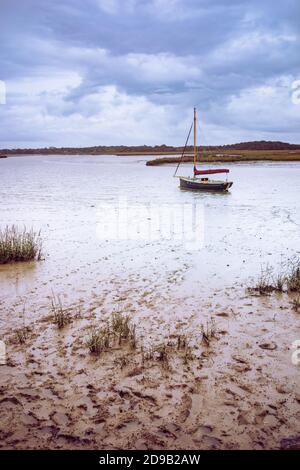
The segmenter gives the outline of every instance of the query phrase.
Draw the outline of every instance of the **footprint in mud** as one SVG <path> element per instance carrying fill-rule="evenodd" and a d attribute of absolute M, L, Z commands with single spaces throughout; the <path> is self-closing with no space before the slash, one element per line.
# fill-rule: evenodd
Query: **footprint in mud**
<path fill-rule="evenodd" d="M 194 438 L 199 439 L 201 439 L 204 435 L 208 435 L 209 434 L 213 431 L 213 427 L 208 425 L 200 425 L 196 430 L 194 433 Z"/>
<path fill-rule="evenodd" d="M 134 447 L 134 449 L 140 449 L 138 450 L 147 449 L 165 449 L 167 448 L 166 441 L 155 433 L 146 432 L 135 442 Z"/>
<path fill-rule="evenodd" d="M 23 408 L 21 403 L 16 397 L 13 396 L 9 397 L 5 397 L 0 400 L 0 431 L 9 430 L 12 424 L 16 419 L 19 413 L 23 413 Z"/>
<path fill-rule="evenodd" d="M 253 418 L 250 413 L 243 411 L 244 412 L 240 412 L 237 418 L 238 425 L 241 426 L 246 426 L 250 424 L 253 424 Z"/>
<path fill-rule="evenodd" d="M 168 436 L 166 437 L 171 437 L 175 439 L 177 438 L 179 432 L 180 434 L 181 430 L 181 427 L 175 423 L 168 423 L 163 425 L 158 428 L 157 434 L 163 437 Z"/>
<path fill-rule="evenodd" d="M 208 435 L 204 435 L 201 441 L 201 446 L 206 449 L 220 449 L 222 445 L 222 440 L 216 437 Z"/>
<path fill-rule="evenodd" d="M 192 399 L 190 395 L 184 395 L 181 402 L 179 406 L 179 418 L 178 416 L 179 422 L 185 422 L 187 419 L 189 417 L 192 406 Z"/>
<path fill-rule="evenodd" d="M 127 432 L 131 433 L 139 430 L 142 422 L 137 419 L 132 418 L 128 418 L 123 421 L 119 423 L 116 427 L 117 429 L 122 431 L 122 433 L 126 433 Z"/>
<path fill-rule="evenodd" d="M 96 398 L 88 396 L 84 396 L 86 397 L 81 397 L 73 402 L 73 406 L 71 411 L 73 411 L 76 409 L 80 411 L 85 415 L 91 417 L 95 416 L 97 413 L 97 406 L 95 409 L 95 402 Z"/>
<path fill-rule="evenodd" d="M 67 415 L 67 414 L 60 412 L 54 412 L 51 416 L 51 420 L 57 425 L 61 427 L 67 427 L 70 421 L 68 416 Z"/>
<path fill-rule="evenodd" d="M 276 391 L 280 394 L 284 395 L 285 394 L 289 394 L 293 392 L 293 387 L 289 384 L 284 384 L 284 383 L 276 386 Z"/>
<path fill-rule="evenodd" d="M 23 413 L 20 419 L 20 422 L 26 426 L 34 427 L 38 425 L 39 423 L 38 419 L 34 417 L 32 413 L 30 412 L 25 412 L 27 413 Z"/>
<path fill-rule="evenodd" d="M 263 343 L 259 344 L 259 347 L 262 349 L 269 350 L 273 350 L 277 349 L 277 347 L 276 343 L 272 342 L 268 342 L 270 343 Z"/>
<path fill-rule="evenodd" d="M 63 434 L 58 434 L 55 440 L 57 447 L 68 448 L 70 449 L 75 448 L 88 448 L 87 446 L 92 444 L 94 442 L 90 439 L 84 438 L 82 438 L 79 436 L 74 435 L 70 434 L 65 434 L 61 433 Z"/>

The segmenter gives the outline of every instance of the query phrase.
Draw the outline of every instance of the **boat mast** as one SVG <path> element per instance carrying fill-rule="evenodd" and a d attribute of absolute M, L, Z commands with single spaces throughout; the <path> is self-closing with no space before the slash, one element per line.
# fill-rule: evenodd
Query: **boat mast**
<path fill-rule="evenodd" d="M 196 109 L 194 106 L 194 167 L 196 167 L 197 160 L 197 156 L 196 139 L 196 118 L 197 120 L 196 115 Z"/>

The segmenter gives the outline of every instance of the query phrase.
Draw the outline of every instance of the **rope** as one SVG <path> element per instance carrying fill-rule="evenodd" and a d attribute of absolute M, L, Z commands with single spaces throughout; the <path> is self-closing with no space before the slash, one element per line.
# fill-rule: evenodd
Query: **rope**
<path fill-rule="evenodd" d="M 181 164 L 184 154 L 185 150 L 186 150 L 187 144 L 189 140 L 190 135 L 193 127 L 193 122 L 192 122 L 187 138 L 185 144 L 181 157 L 178 163 L 174 174 L 173 177 L 175 177 L 178 170 L 180 164 Z"/>

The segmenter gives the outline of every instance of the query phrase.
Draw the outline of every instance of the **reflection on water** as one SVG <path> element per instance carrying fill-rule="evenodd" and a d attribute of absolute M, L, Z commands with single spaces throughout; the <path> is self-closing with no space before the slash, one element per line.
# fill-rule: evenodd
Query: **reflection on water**
<path fill-rule="evenodd" d="M 8 300 L 16 295 L 44 295 L 53 289 L 62 291 L 69 296 L 99 289 L 101 282 L 117 276 L 125 281 L 131 277 L 153 279 L 163 284 L 172 273 L 181 272 L 181 278 L 175 276 L 175 282 L 187 291 L 215 288 L 244 282 L 259 272 L 261 264 L 268 262 L 277 266 L 280 261 L 299 253 L 299 217 L 300 163 L 270 163 L 228 164 L 234 184 L 229 194 L 200 193 L 178 190 L 178 180 L 172 178 L 174 168 L 170 166 L 158 167 L 145 167 L 145 157 L 77 156 L 38 157 L 12 157 L 1 161 L 1 227 L 12 223 L 43 230 L 45 261 L 37 264 L 0 266 L 1 298 Z M 183 172 L 188 173 L 190 167 L 184 167 Z"/>

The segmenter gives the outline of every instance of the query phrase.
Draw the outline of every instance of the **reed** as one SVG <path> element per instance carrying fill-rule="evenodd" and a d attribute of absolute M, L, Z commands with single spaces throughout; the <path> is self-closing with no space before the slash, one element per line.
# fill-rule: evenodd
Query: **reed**
<path fill-rule="evenodd" d="M 286 280 L 288 293 L 289 292 L 300 292 L 300 261 L 296 259 L 296 261 L 291 262 L 289 273 Z"/>
<path fill-rule="evenodd" d="M 53 320 L 54 324 L 56 324 L 59 329 L 61 329 L 69 323 L 70 323 L 71 319 L 70 318 L 69 311 L 63 307 L 60 298 L 54 296 L 56 295 L 52 294 L 51 304 L 51 308 L 53 316 Z"/>
<path fill-rule="evenodd" d="M 274 283 L 273 285 L 272 278 L 272 269 L 268 264 L 265 268 L 261 268 L 261 273 L 256 285 L 251 289 L 250 290 L 256 291 L 260 293 L 258 294 L 265 295 L 275 290 Z"/>
<path fill-rule="evenodd" d="M 292 302 L 292 307 L 295 312 L 298 312 L 300 308 L 300 296 L 297 296 L 299 297 L 293 299 Z"/>
<path fill-rule="evenodd" d="M 142 366 L 144 366 L 146 362 L 153 361 L 154 361 L 158 362 L 162 364 L 163 368 L 168 369 L 170 368 L 170 356 L 171 348 L 164 342 L 157 345 L 144 349 L 144 347 L 141 348 L 142 362 Z"/>
<path fill-rule="evenodd" d="M 24 344 L 28 338 L 31 331 L 31 328 L 28 326 L 26 326 L 25 315 L 26 317 L 26 306 L 24 302 L 21 318 L 22 318 L 22 326 L 16 329 L 15 332 L 15 338 L 16 342 L 20 344 Z"/>
<path fill-rule="evenodd" d="M 177 340 L 177 350 L 183 349 L 184 351 L 187 347 L 187 341 L 186 336 L 182 335 L 178 335 Z"/>
<path fill-rule="evenodd" d="M 262 295 L 268 294 L 274 291 L 291 293 L 296 292 L 300 292 L 300 259 L 289 259 L 284 265 L 284 272 L 280 272 L 274 276 L 273 269 L 268 265 L 264 268 L 261 269 L 261 273 L 256 285 L 254 287 L 250 287 L 248 291 L 254 291 L 258 292 Z"/>
<path fill-rule="evenodd" d="M 190 346 L 186 346 L 184 351 L 183 360 L 185 365 L 187 365 L 189 362 L 190 361 L 194 359 L 194 355 Z"/>
<path fill-rule="evenodd" d="M 146 362 L 154 359 L 154 352 L 152 347 L 148 348 L 144 348 L 143 344 L 141 347 L 141 351 L 142 365 L 145 365 Z"/>
<path fill-rule="evenodd" d="M 158 361 L 163 363 L 167 365 L 169 361 L 169 357 L 167 345 L 164 343 L 162 343 L 154 347 L 153 351 Z"/>
<path fill-rule="evenodd" d="M 27 231 L 26 227 L 20 229 L 15 225 L 10 226 L 6 226 L 6 228 L 0 231 L 0 264 L 3 264 L 15 262 L 21 262 L 33 260 L 41 260 L 42 256 L 42 241 L 40 236 L 40 232 L 34 232 L 33 229 Z"/>
<path fill-rule="evenodd" d="M 171 370 L 171 361 L 173 357 L 181 357 L 185 365 L 195 358 L 194 349 L 199 349 L 190 345 L 191 335 L 187 334 L 180 334 L 172 335 L 173 341 L 168 337 L 158 344 L 150 344 L 147 348 L 142 344 L 141 339 L 137 336 L 136 327 L 128 315 L 124 315 L 119 312 L 114 312 L 110 319 L 106 320 L 101 326 L 92 326 L 89 331 L 85 344 L 91 354 L 98 356 L 105 352 L 115 352 L 118 350 L 122 354 L 115 358 L 114 363 L 122 369 L 128 365 L 136 355 L 141 356 L 141 365 L 144 366 L 148 363 L 158 362 L 165 370 Z M 212 319 L 205 324 L 200 326 L 202 340 L 208 346 L 213 338 L 217 338 L 215 321 Z M 135 352 L 130 351 L 130 348 L 135 350 Z"/>
<path fill-rule="evenodd" d="M 86 344 L 91 354 L 99 355 L 104 351 L 106 351 L 116 345 L 121 346 L 124 344 L 128 344 L 132 349 L 136 349 L 137 343 L 136 326 L 131 321 L 130 317 L 122 314 L 118 312 L 114 312 L 110 321 L 108 321 L 103 327 L 93 327 L 90 331 Z"/>
<path fill-rule="evenodd" d="M 110 347 L 110 332 L 108 328 L 107 327 L 99 328 L 93 327 L 90 331 L 89 335 L 86 342 L 86 346 L 87 346 L 91 354 L 99 355 Z"/>
<path fill-rule="evenodd" d="M 112 332 L 118 340 L 118 344 L 120 345 L 124 342 L 129 342 L 133 349 L 135 349 L 137 344 L 136 331 L 136 327 L 131 321 L 129 316 L 123 316 L 120 312 L 115 312 L 112 314 L 111 327 Z"/>
<path fill-rule="evenodd" d="M 216 338 L 216 325 L 214 320 L 212 319 L 209 321 L 207 321 L 206 325 L 202 324 L 201 323 L 200 328 L 202 336 L 202 342 L 207 346 L 209 346 L 212 339 L 215 338 Z"/>
<path fill-rule="evenodd" d="M 274 290 L 279 291 L 277 292 L 282 292 L 284 291 L 284 287 L 286 282 L 286 275 L 278 273 L 274 278 Z"/>
<path fill-rule="evenodd" d="M 26 341 L 28 337 L 30 332 L 30 328 L 25 326 L 19 328 L 15 331 L 15 335 L 16 341 L 20 344 L 24 344 Z"/>

